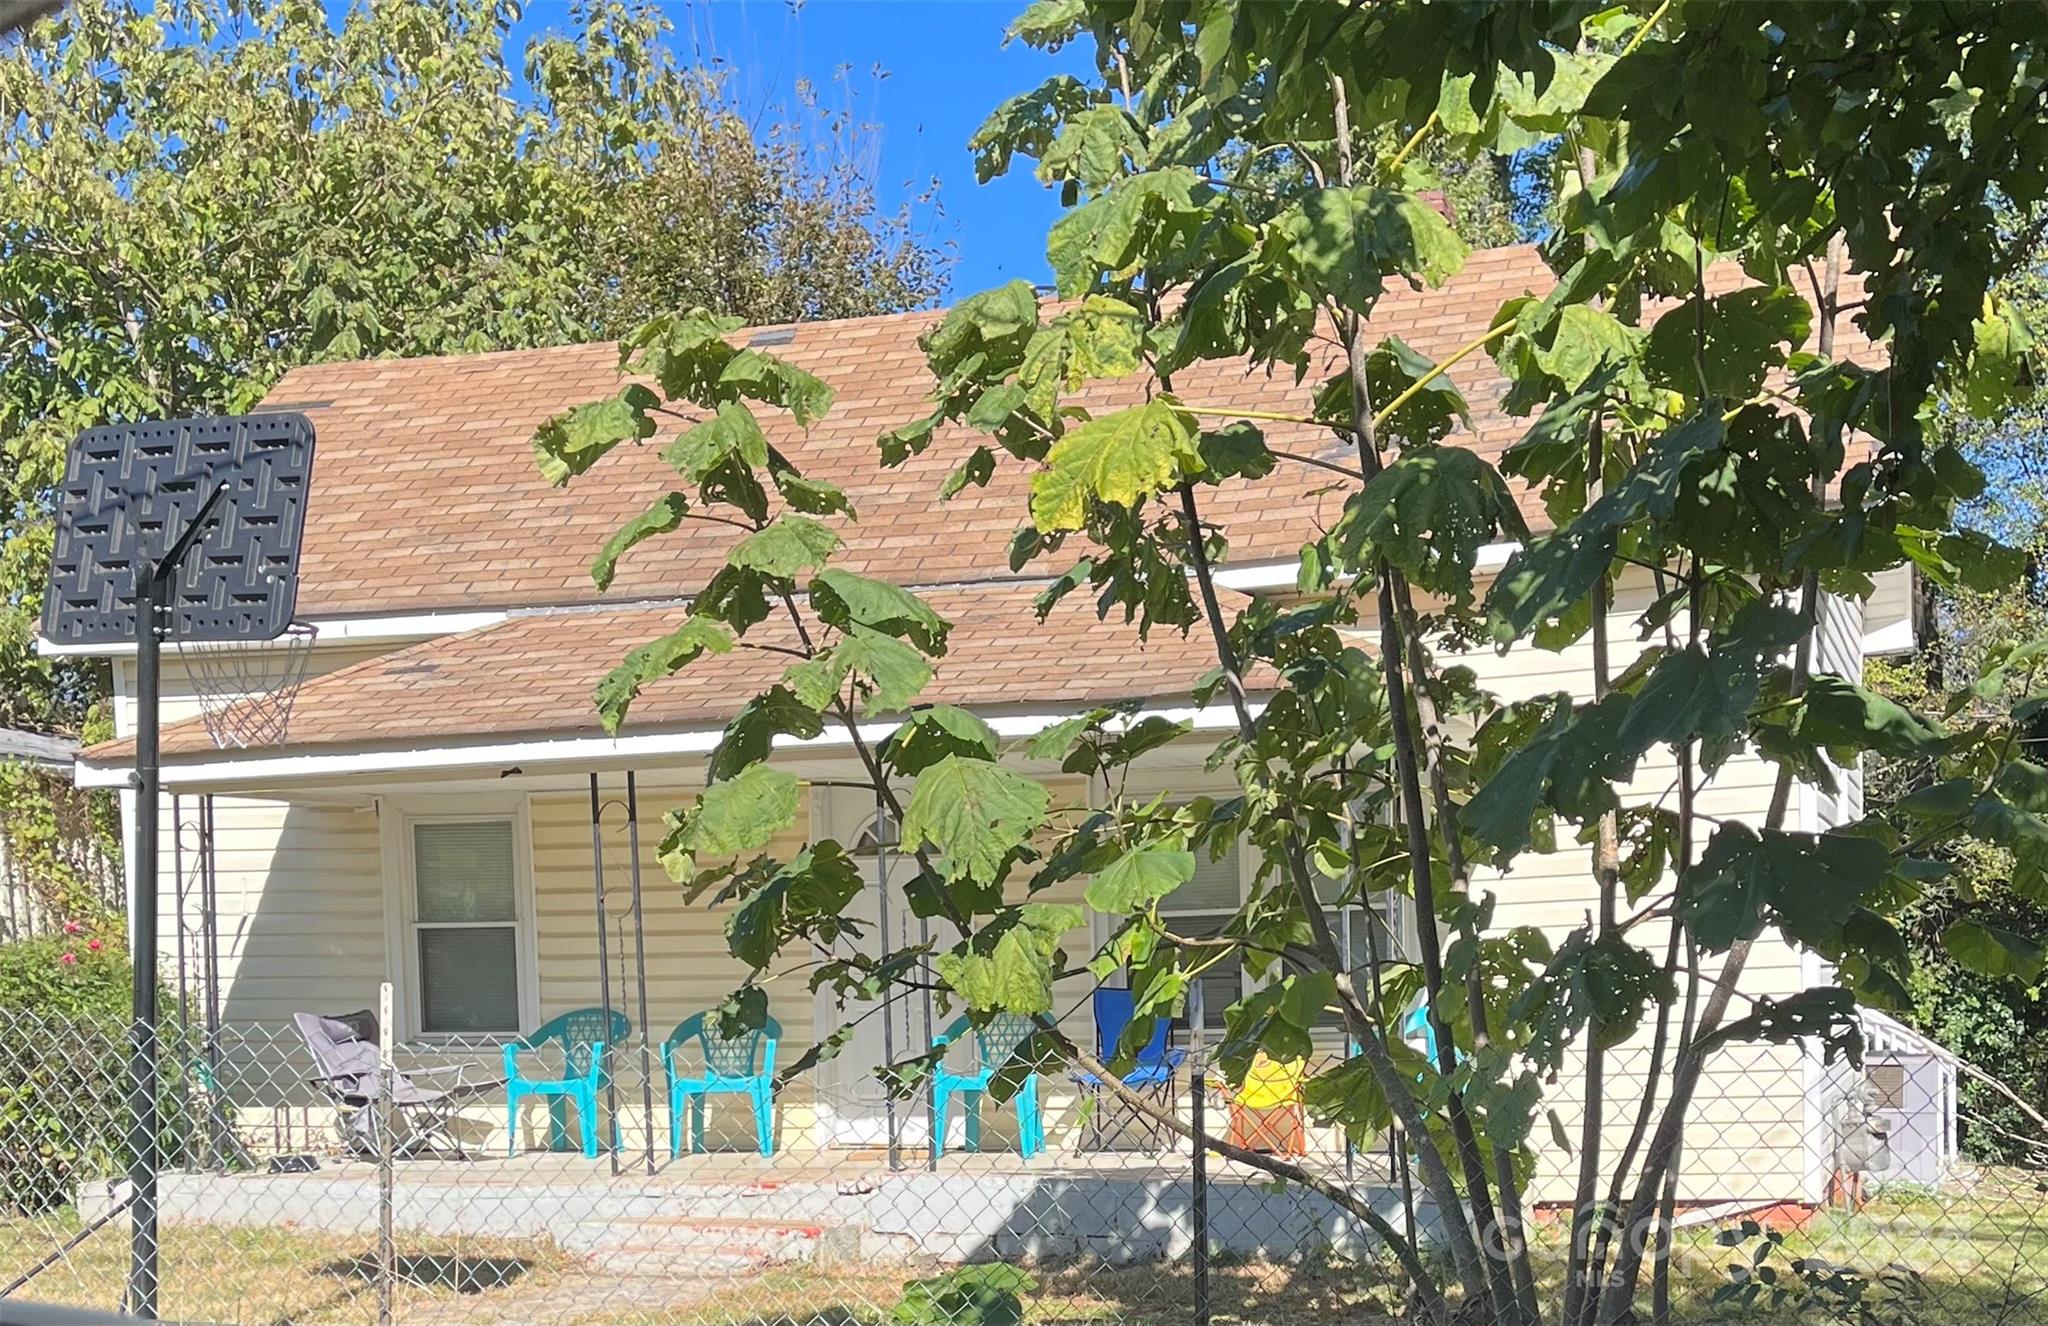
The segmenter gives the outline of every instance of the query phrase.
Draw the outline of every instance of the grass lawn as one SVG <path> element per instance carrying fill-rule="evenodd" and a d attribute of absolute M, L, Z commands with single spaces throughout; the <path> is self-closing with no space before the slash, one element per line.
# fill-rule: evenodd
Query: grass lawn
<path fill-rule="evenodd" d="M 162 1232 L 159 1312 L 164 1319 L 230 1323 L 374 1322 L 377 1315 L 374 1237 L 338 1236 L 290 1228 L 166 1225 Z M 527 1320 L 552 1287 L 578 1268 L 550 1242 L 404 1236 L 398 1242 L 397 1280 L 393 1296 L 395 1321 Z M 128 1267 L 128 1225 L 118 1219 L 90 1235 L 20 1292 L 23 1298 L 105 1310 L 117 1308 Z M 69 1209 L 32 1219 L 0 1219 L 0 1283 L 9 1283 L 79 1232 L 79 1220 Z"/>

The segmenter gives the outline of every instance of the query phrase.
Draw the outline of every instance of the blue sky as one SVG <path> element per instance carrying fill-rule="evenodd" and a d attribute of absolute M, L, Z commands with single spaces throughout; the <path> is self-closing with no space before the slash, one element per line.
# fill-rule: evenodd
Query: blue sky
<path fill-rule="evenodd" d="M 977 186 L 967 140 L 995 105 L 1063 70 L 1086 76 L 1088 60 L 1080 47 L 1049 55 L 1018 43 L 1004 48 L 1003 33 L 1026 0 L 809 0 L 798 8 L 782 0 L 664 0 L 677 29 L 676 41 L 682 54 L 714 54 L 732 68 L 735 93 L 743 106 L 756 107 L 787 98 L 799 78 L 807 78 L 836 103 L 842 67 L 858 120 L 876 126 L 880 156 L 874 177 L 890 205 L 922 192 L 936 177 L 941 214 L 931 221 L 932 238 L 952 243 L 957 255 L 950 298 L 1019 278 L 1047 281 L 1043 238 L 1058 210 L 1057 195 L 1032 179 L 1028 164 L 989 185 Z M 550 27 L 561 11 L 557 3 L 530 4 L 525 25 Z"/>

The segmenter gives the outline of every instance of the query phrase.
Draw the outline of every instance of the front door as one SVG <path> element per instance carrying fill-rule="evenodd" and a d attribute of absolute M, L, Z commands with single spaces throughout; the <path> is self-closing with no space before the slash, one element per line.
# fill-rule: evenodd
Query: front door
<path fill-rule="evenodd" d="M 853 1030 L 838 1056 L 821 1064 L 817 1075 L 819 1120 L 830 1142 L 841 1146 L 884 1147 L 893 1139 L 902 1146 L 924 1146 L 929 1131 L 923 1096 L 891 1099 L 877 1072 L 885 1065 L 914 1056 L 930 1043 L 923 995 L 897 986 L 882 1000 L 842 999 L 829 988 L 815 997 L 816 1034 L 821 1038 L 848 1024 Z M 893 851 L 876 852 L 871 799 L 846 790 L 827 789 L 832 811 L 824 821 L 839 828 L 835 836 L 852 851 L 868 882 L 846 911 L 862 923 L 863 936 L 847 946 L 875 958 L 919 943 L 920 921 L 909 913 L 902 887 L 915 867 Z M 883 886 L 884 861 L 887 865 L 886 892 Z"/>

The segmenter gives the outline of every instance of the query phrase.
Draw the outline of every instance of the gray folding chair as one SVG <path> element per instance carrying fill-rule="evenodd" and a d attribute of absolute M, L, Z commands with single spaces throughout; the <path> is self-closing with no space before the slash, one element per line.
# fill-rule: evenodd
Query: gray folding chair
<path fill-rule="evenodd" d="M 294 1020 L 318 1071 L 309 1081 L 337 1107 L 340 1136 L 351 1151 L 367 1157 L 381 1154 L 383 1121 L 377 1105 L 379 1061 L 377 1020 L 368 1010 L 340 1016 L 294 1013 Z M 452 1127 L 463 1106 L 471 1099 L 503 1088 L 504 1078 L 470 1079 L 466 1064 L 415 1070 L 422 1079 L 453 1073 L 454 1080 L 446 1086 L 423 1086 L 406 1074 L 393 1073 L 391 1087 L 394 1155 L 410 1156 L 437 1145 L 449 1147 L 460 1159 L 468 1156 Z"/>

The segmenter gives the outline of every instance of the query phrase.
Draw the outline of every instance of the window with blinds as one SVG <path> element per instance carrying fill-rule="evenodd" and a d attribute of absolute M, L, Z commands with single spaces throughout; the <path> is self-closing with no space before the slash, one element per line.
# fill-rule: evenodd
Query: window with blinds
<path fill-rule="evenodd" d="M 1208 937 L 1219 933 L 1241 906 L 1243 881 L 1241 852 L 1230 849 L 1219 859 L 1211 860 L 1206 851 L 1197 851 L 1195 875 L 1161 902 L 1161 915 L 1176 932 L 1191 937 Z M 1226 1010 L 1243 994 L 1243 964 L 1240 956 L 1234 955 L 1207 970 L 1200 978 L 1204 1031 L 1220 1035 L 1224 1030 Z"/>
<path fill-rule="evenodd" d="M 413 892 L 412 925 L 421 1032 L 430 1035 L 516 1034 L 520 1029 L 520 923 L 513 821 L 494 820 L 418 822 L 412 826 Z"/>

